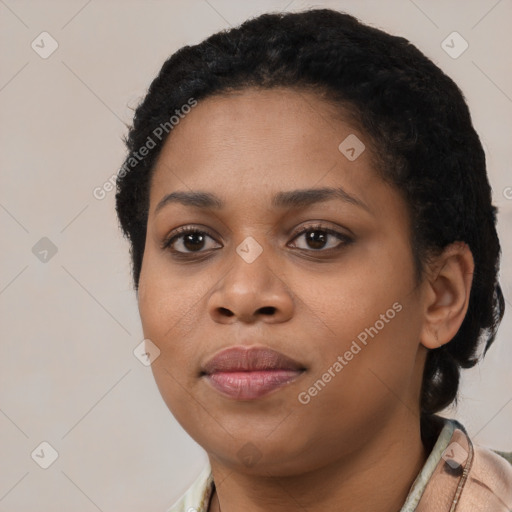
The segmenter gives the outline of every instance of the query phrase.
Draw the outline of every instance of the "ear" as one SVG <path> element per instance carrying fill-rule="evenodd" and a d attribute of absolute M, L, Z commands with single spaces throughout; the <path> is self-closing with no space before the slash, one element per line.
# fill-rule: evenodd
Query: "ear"
<path fill-rule="evenodd" d="M 463 242 L 454 242 L 445 248 L 440 255 L 436 257 L 435 262 L 430 270 L 425 294 L 424 313 L 424 322 L 421 334 L 421 344 L 430 349 L 438 348 L 452 340 L 462 324 L 468 308 L 474 270 L 474 259 L 468 245 Z"/>

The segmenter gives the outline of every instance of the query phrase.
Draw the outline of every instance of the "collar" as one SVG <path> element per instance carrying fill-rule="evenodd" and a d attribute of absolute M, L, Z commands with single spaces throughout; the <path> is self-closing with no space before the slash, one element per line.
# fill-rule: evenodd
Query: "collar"
<path fill-rule="evenodd" d="M 512 468 L 505 458 L 485 448 L 474 448 L 472 443 L 463 426 L 455 420 L 440 418 L 444 424 L 433 448 L 423 467 L 413 483 L 404 504 L 399 512 L 468 512 L 472 511 L 507 512 L 512 511 Z M 215 488 L 209 459 L 202 471 L 187 491 L 167 512 L 207 512 Z"/>

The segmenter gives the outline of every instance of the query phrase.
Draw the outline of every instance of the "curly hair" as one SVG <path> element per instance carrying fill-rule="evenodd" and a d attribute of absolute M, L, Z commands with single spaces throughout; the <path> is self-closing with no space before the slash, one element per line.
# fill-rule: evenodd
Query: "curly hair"
<path fill-rule="evenodd" d="M 135 111 L 133 124 L 124 140 L 129 153 L 117 177 L 116 210 L 124 235 L 130 242 L 134 287 L 137 291 L 144 251 L 152 171 L 167 136 L 154 138 L 155 128 L 164 125 L 174 113 L 190 101 L 252 87 L 266 88 L 281 87 L 314 90 L 323 98 L 334 103 L 369 139 L 378 175 L 397 189 L 406 202 L 411 221 L 410 240 L 418 284 L 424 278 L 427 261 L 450 243 L 460 241 L 467 243 L 473 255 L 475 267 L 468 309 L 462 325 L 452 340 L 439 348 L 429 350 L 425 364 L 420 402 L 422 418 L 429 417 L 457 400 L 461 368 L 469 368 L 477 364 L 479 347 L 483 344 L 485 354 L 495 338 L 505 307 L 503 295 L 498 279 L 501 250 L 496 230 L 496 207 L 492 205 L 484 151 L 473 125 L 463 93 L 449 77 L 406 39 L 363 24 L 353 16 L 329 9 L 313 9 L 294 13 L 268 13 L 249 20 L 235 28 L 218 32 L 196 45 L 182 47 L 167 59 Z M 155 146 L 143 157 L 132 157 L 150 138 Z"/>

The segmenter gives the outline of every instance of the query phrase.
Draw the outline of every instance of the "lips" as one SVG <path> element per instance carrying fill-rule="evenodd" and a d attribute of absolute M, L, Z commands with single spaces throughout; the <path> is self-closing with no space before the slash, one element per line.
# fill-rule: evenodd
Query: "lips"
<path fill-rule="evenodd" d="M 303 365 L 279 352 L 268 348 L 237 346 L 223 350 L 203 365 L 201 374 L 215 390 L 226 396 L 240 400 L 246 400 L 257 399 L 286 384 L 290 383 L 300 376 L 306 369 Z"/>
<path fill-rule="evenodd" d="M 278 370 L 303 370 L 305 369 L 301 364 L 279 352 L 268 348 L 246 347 L 238 346 L 223 350 L 205 364 L 202 369 L 204 373 L 210 374 L 217 372 L 228 372 Z"/>

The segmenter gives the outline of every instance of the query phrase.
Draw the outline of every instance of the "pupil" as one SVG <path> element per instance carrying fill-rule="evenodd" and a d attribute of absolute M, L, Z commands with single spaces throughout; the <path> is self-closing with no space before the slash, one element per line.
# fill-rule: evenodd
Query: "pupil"
<path fill-rule="evenodd" d="M 201 244 L 204 242 L 203 237 L 200 233 L 192 233 L 187 235 L 186 235 L 184 240 L 184 244 L 187 249 L 190 250 L 201 248 Z M 195 238 L 199 239 L 199 241 L 194 241 Z"/>
<path fill-rule="evenodd" d="M 326 239 L 325 233 L 317 230 L 315 231 L 310 231 L 307 236 L 308 243 L 312 243 L 315 249 L 322 248 L 325 244 L 326 242 L 325 237 Z M 319 235 L 315 237 L 315 233 Z M 315 244 L 319 244 L 320 245 L 315 245 Z"/>

